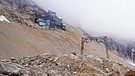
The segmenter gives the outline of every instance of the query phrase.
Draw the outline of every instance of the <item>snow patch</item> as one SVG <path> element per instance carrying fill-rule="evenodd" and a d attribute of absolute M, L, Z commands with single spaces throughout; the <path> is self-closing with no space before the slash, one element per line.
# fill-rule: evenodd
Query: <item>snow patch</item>
<path fill-rule="evenodd" d="M 128 61 L 129 64 L 135 66 L 135 63 Z"/>
<path fill-rule="evenodd" d="M 1 15 L 0 17 L 0 21 L 5 21 L 10 23 L 10 22 L 5 16 Z"/>
<path fill-rule="evenodd" d="M 60 19 L 62 19 L 62 17 L 57 17 Z"/>

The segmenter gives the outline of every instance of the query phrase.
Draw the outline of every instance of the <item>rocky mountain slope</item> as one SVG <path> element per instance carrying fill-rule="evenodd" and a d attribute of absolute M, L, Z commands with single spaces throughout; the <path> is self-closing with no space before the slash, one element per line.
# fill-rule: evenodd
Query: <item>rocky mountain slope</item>
<path fill-rule="evenodd" d="M 117 76 L 123 75 L 131 69 L 128 68 L 135 69 L 135 66 L 129 64 L 127 60 L 119 56 L 121 55 L 116 55 L 119 53 L 113 53 L 118 51 L 110 46 L 110 50 L 113 49 L 116 51 L 109 51 L 110 60 L 106 60 L 106 52 L 104 44 L 93 41 L 91 43 L 85 44 L 84 53 L 85 57 L 78 54 L 80 54 L 81 45 L 81 41 L 82 37 L 88 36 L 86 33 L 77 28 L 67 24 L 66 31 L 61 30 L 57 29 L 49 30 L 45 28 L 43 29 L 36 24 L 34 22 L 35 17 L 39 17 L 41 13 L 47 13 L 30 0 L 27 3 L 27 0 L 1 0 L 0 3 L 0 15 L 4 15 L 11 23 L 4 22 L 0 22 L 0 59 L 3 61 L 0 61 L 0 71 L 1 75 L 8 75 L 13 74 L 14 70 L 14 69 L 18 68 L 15 71 L 23 76 L 29 75 L 42 76 L 53 76 L 59 74 L 67 74 L 67 76 L 76 75 L 84 76 L 84 75 L 88 76 L 99 75 L 99 76 L 106 75 L 119 75 Z M 3 71 L 4 68 L 6 70 L 11 67 L 3 68 L 4 65 L 8 65 L 12 67 L 7 73 L 7 71 Z M 52 54 L 38 55 L 44 53 L 54 53 Z M 11 58 L 11 61 L 5 60 L 2 59 L 7 59 L 8 59 Z M 69 55 L 70 53 L 77 54 L 77 55 Z M 36 71 L 40 72 L 38 73 L 40 74 L 34 72 Z M 14 59 L 14 57 L 16 58 L 18 59 Z M 46 67 L 45 69 L 44 71 L 44 67 Z M 26 27 L 29 26 L 30 28 Z M 95 57 L 92 56 L 97 56 Z M 21 73 L 20 71 L 21 68 Z M 41 74 L 44 73 L 43 75 Z"/>
<path fill-rule="evenodd" d="M 27 26 L 19 24 L 20 23 L 14 23 L 0 22 L 0 59 L 9 59 L 10 57 L 14 57 L 19 58 L 24 56 L 28 56 L 33 55 L 40 54 L 44 53 L 49 52 L 57 54 L 62 53 L 70 53 L 74 52 L 78 54 L 80 54 L 81 42 L 81 37 L 85 36 L 85 33 L 76 28 L 69 25 L 67 27 L 67 31 L 60 30 L 58 29 L 51 30 L 43 29 L 45 30 L 37 29 L 32 29 L 27 27 Z M 94 41 L 90 42 L 92 43 L 85 44 L 84 55 L 88 55 L 90 54 L 92 55 L 101 57 L 106 58 L 106 52 L 105 48 L 103 44 L 100 44 Z M 109 52 L 110 60 L 121 63 L 132 68 L 134 68 L 134 67 L 130 65 L 122 58 L 111 52 Z"/>

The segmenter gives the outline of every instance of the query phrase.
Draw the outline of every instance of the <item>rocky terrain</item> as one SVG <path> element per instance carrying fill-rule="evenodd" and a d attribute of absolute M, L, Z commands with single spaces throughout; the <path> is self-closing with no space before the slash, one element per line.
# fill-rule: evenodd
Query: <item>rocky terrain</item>
<path fill-rule="evenodd" d="M 5 22 L 0 22 L 0 72 L 0 76 L 125 76 L 123 75 L 129 76 L 133 76 L 135 75 L 134 70 L 135 70 L 135 66 L 128 63 L 129 61 L 125 58 L 130 58 L 131 54 L 131 49 L 134 47 L 129 45 L 130 46 L 120 44 L 113 40 L 110 40 L 109 53 L 109 60 L 105 59 L 106 58 L 106 54 L 105 45 L 101 43 L 97 43 L 96 41 L 92 41 L 91 43 L 85 44 L 84 53 L 84 55 L 79 55 L 80 53 L 81 45 L 81 41 L 82 37 L 84 37 L 88 36 L 86 33 L 77 28 L 67 24 L 66 28 L 67 30 L 65 31 L 57 29 L 49 30 L 45 28 L 40 27 L 35 23 L 34 22 L 35 17 L 39 17 L 41 13 L 42 14 L 47 12 L 45 11 L 30 0 L 0 0 L 0 15 L 4 15 L 11 23 Z M 127 51 L 127 49 L 129 51 L 129 55 Z"/>
<path fill-rule="evenodd" d="M 131 71 L 132 70 L 128 68 L 123 66 L 122 64 L 116 63 L 109 60 L 103 59 L 105 58 L 96 57 L 92 55 L 83 55 L 85 56 L 79 55 L 74 54 L 76 53 L 68 54 L 61 54 L 57 55 L 49 53 L 43 53 L 45 54 L 31 56 L 27 56 L 17 59 L 13 57 L 10 58 L 10 60 L 1 60 L 0 63 L 0 75 L 3 76 L 126 76 L 124 75 L 128 76 L 127 72 Z"/>

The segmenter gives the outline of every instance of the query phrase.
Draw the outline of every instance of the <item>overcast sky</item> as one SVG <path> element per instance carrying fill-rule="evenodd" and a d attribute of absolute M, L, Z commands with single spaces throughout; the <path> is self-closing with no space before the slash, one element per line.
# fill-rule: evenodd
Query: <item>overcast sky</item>
<path fill-rule="evenodd" d="M 33 0 L 43 8 L 47 10 L 48 9 L 49 9 L 53 10 L 57 12 L 58 16 L 61 16 L 64 20 L 70 24 L 78 26 L 84 29 L 85 30 L 93 32 L 96 34 L 101 35 L 106 35 L 113 36 L 126 39 L 131 39 L 135 40 L 135 0 Z"/>

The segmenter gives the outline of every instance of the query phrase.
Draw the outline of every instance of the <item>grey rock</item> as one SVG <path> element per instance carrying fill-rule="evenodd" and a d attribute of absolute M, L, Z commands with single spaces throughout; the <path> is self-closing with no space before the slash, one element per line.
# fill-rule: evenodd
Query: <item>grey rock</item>
<path fill-rule="evenodd" d="M 12 63 L 11 64 L 9 63 L 4 62 L 0 62 L 0 73 L 7 75 L 20 75 L 20 68 L 16 67 L 18 66 Z"/>

